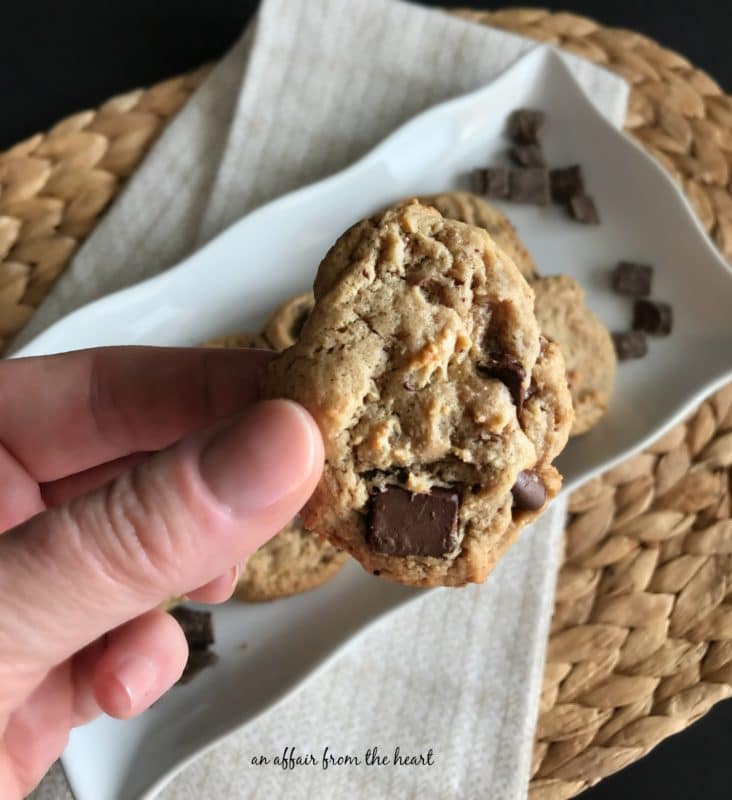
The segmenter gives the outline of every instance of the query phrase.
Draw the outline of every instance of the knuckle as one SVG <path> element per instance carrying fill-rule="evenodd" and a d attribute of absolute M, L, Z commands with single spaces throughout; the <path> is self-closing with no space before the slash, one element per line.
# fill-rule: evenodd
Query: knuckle
<path fill-rule="evenodd" d="M 99 491 L 97 503 L 71 503 L 68 508 L 75 527 L 80 530 L 88 526 L 102 534 L 95 537 L 97 559 L 106 573 L 116 580 L 137 586 L 155 584 L 175 578 L 192 534 L 190 519 L 182 500 L 174 498 L 175 490 L 168 486 L 157 471 L 142 465 L 116 479 Z"/>

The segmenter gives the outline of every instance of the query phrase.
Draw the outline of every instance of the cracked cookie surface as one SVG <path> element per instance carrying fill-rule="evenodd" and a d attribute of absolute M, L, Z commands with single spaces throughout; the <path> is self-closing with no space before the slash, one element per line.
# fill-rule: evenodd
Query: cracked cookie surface
<path fill-rule="evenodd" d="M 264 383 L 265 395 L 290 397 L 304 405 L 318 422 L 325 440 L 326 464 L 322 479 L 302 513 L 305 525 L 351 553 L 370 571 L 412 585 L 460 585 L 483 580 L 526 522 L 534 518 L 559 489 L 561 480 L 551 461 L 565 445 L 572 414 L 561 352 L 541 336 L 533 311 L 533 292 L 511 260 L 482 229 L 443 218 L 436 210 L 414 202 L 357 224 L 340 237 L 319 267 L 314 286 L 316 303 L 297 343 L 274 359 L 267 367 Z"/>
<path fill-rule="evenodd" d="M 539 277 L 536 264 L 510 221 L 503 213 L 475 194 L 457 191 L 437 194 L 420 198 L 422 202 L 432 205 L 446 217 L 485 228 L 498 244 L 514 261 L 524 276 L 531 282 L 536 295 L 535 313 L 543 334 L 559 343 L 564 356 L 575 412 L 575 418 L 570 435 L 575 436 L 583 434 L 595 426 L 607 413 L 612 393 L 617 363 L 614 347 L 608 330 L 586 304 L 583 290 L 577 282 L 567 276 Z"/>
<path fill-rule="evenodd" d="M 483 228 L 489 233 L 496 243 L 513 261 L 523 276 L 530 281 L 537 276 L 537 268 L 533 258 L 519 237 L 514 226 L 506 215 L 477 195 L 470 192 L 456 191 L 441 193 L 418 198 L 423 204 L 435 207 L 445 218 L 452 219 Z"/>

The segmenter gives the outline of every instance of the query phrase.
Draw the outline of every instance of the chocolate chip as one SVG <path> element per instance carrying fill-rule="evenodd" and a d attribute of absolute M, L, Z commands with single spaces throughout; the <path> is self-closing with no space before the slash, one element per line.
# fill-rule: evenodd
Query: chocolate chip
<path fill-rule="evenodd" d="M 515 142 L 523 144 L 537 144 L 539 132 L 544 123 L 546 116 L 543 111 L 535 109 L 516 109 L 510 116 L 508 122 L 508 135 Z"/>
<path fill-rule="evenodd" d="M 387 486 L 384 490 L 373 494 L 371 499 L 368 541 L 372 551 L 399 556 L 424 556 L 441 557 L 455 550 L 459 543 L 458 520 L 459 497 L 457 492 L 447 489 L 435 488 L 429 493 L 413 493 L 396 486 Z"/>
<path fill-rule="evenodd" d="M 191 649 L 204 649 L 215 642 L 211 612 L 199 611 L 181 606 L 173 609 L 170 613 L 178 622 L 181 627 Z"/>
<path fill-rule="evenodd" d="M 599 224 L 600 220 L 593 200 L 589 195 L 577 194 L 570 198 L 568 205 L 568 209 L 571 216 L 577 221 L 584 224 Z"/>
<path fill-rule="evenodd" d="M 673 321 L 672 308 L 668 303 L 645 300 L 636 300 L 634 308 L 633 329 L 645 331 L 650 334 L 661 335 L 668 335 L 672 329 Z"/>
<path fill-rule="evenodd" d="M 503 199 L 508 196 L 509 186 L 508 170 L 506 167 L 499 166 L 476 169 L 473 173 L 473 189 L 476 193 L 497 199 Z"/>
<path fill-rule="evenodd" d="M 625 261 L 621 261 L 616 265 L 611 277 L 611 284 L 613 289 L 620 294 L 636 297 L 645 297 L 651 294 L 653 268 L 649 265 Z"/>
<path fill-rule="evenodd" d="M 529 145 L 515 145 L 509 151 L 509 156 L 518 166 L 527 167 L 542 167 L 547 165 L 540 145 L 536 144 Z"/>
<path fill-rule="evenodd" d="M 551 194 L 553 202 L 564 205 L 567 204 L 574 195 L 580 195 L 584 194 L 584 184 L 581 167 L 578 165 L 572 165 L 567 167 L 551 169 L 550 174 Z"/>
<path fill-rule="evenodd" d="M 487 358 L 477 364 L 477 371 L 483 377 L 499 380 L 507 387 L 517 408 L 517 414 L 521 413 L 525 397 L 524 382 L 526 373 L 522 365 L 518 360 L 506 353 L 497 353 L 493 352 L 487 354 Z"/>
<path fill-rule="evenodd" d="M 616 332 L 612 334 L 614 344 L 617 355 L 620 360 L 625 360 L 644 357 L 647 352 L 647 345 L 646 336 L 643 331 L 629 331 L 625 332 Z"/>
<path fill-rule="evenodd" d="M 543 506 L 546 500 L 546 489 L 544 483 L 536 472 L 532 470 L 524 470 L 518 474 L 515 484 L 512 490 L 514 502 L 514 508 L 519 511 L 532 511 L 537 510 Z"/>
<path fill-rule="evenodd" d="M 549 188 L 548 171 L 541 167 L 529 167 L 518 169 L 512 169 L 510 173 L 509 186 L 509 199 L 514 202 L 538 205 L 547 205 L 550 199 Z"/>
<path fill-rule="evenodd" d="M 216 664 L 220 657 L 214 652 L 210 650 L 190 650 L 187 662 L 183 672 L 178 681 L 179 684 L 187 684 L 203 670 Z"/>

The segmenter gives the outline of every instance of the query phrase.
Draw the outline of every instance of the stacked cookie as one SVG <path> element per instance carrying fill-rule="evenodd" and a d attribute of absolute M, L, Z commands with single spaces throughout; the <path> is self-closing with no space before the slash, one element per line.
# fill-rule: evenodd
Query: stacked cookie
<path fill-rule="evenodd" d="M 209 345 L 263 347 L 281 351 L 267 372 L 265 392 L 301 401 L 317 419 L 326 441 L 326 468 L 320 484 L 299 518 L 255 554 L 243 571 L 236 597 L 250 601 L 273 599 L 319 586 L 341 568 L 349 551 L 372 573 L 414 585 L 456 585 L 483 580 L 526 523 L 538 515 L 562 482 L 551 462 L 571 435 L 591 429 L 607 411 L 617 362 L 609 333 L 585 303 L 582 289 L 568 276 L 540 277 L 535 262 L 504 215 L 473 193 L 451 192 L 405 202 L 348 230 L 336 243 L 319 267 L 313 291 L 286 300 L 269 318 L 262 333 L 223 337 Z"/>

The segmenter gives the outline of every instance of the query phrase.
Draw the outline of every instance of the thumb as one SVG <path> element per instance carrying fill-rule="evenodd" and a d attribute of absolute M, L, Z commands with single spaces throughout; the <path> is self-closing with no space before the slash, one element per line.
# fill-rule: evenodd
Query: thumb
<path fill-rule="evenodd" d="M 4 670 L 31 672 L 56 665 L 98 637 L 166 600 L 203 585 L 246 557 L 281 528 L 301 508 L 313 490 L 322 471 L 323 445 L 317 426 L 305 410 L 290 401 L 273 400 L 254 405 L 237 418 L 191 436 L 142 463 L 104 487 L 37 516 L 0 536 L 0 682 L 2 686 Z"/>

